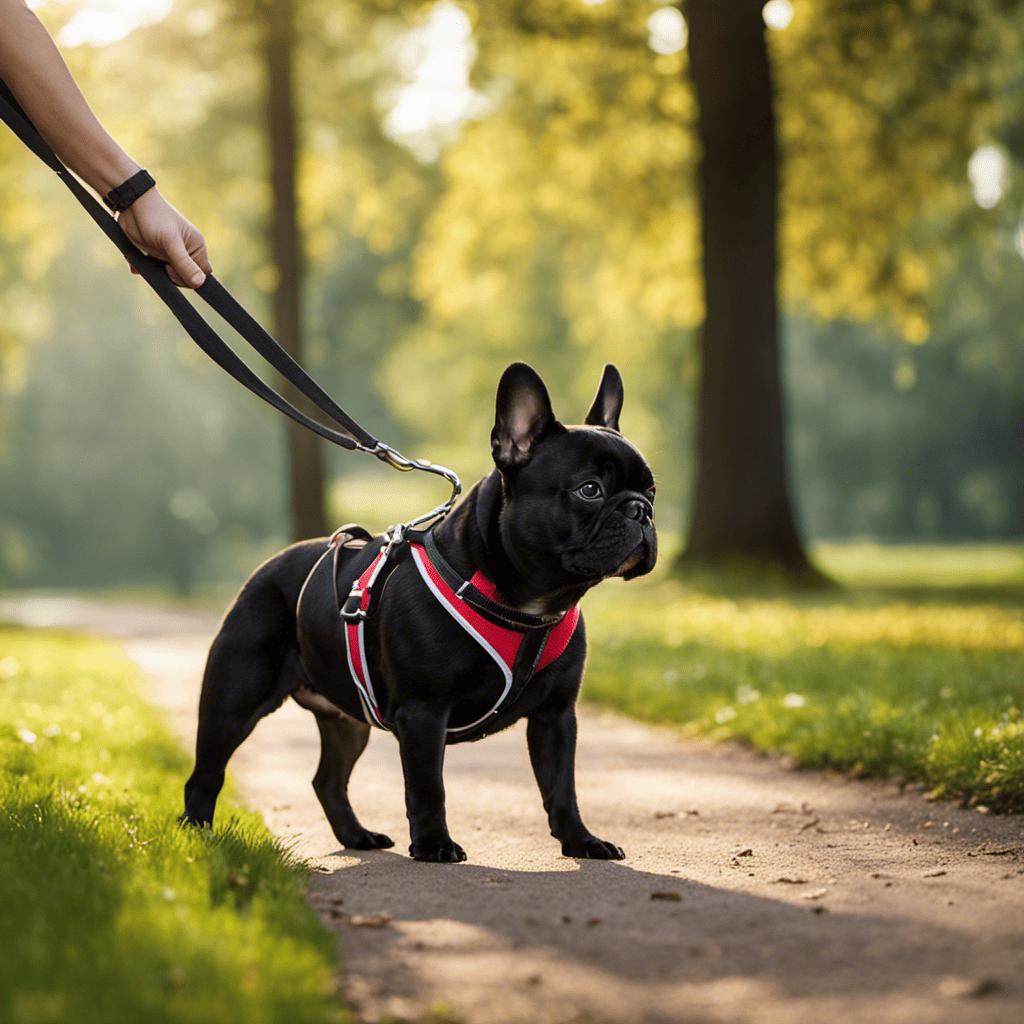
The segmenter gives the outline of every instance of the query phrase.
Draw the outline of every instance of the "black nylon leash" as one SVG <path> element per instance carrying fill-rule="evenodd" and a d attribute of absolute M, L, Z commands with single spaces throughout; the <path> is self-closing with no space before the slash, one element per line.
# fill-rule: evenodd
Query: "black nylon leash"
<path fill-rule="evenodd" d="M 323 425 L 299 410 L 266 383 L 225 342 L 170 279 L 163 262 L 144 253 L 133 244 L 119 224 L 64 165 L 38 131 L 0 77 L 0 117 L 32 152 L 53 170 L 103 232 L 157 294 L 197 345 L 233 378 L 264 401 L 319 436 L 343 448 L 368 452 L 400 471 L 419 469 L 444 477 L 452 486 L 454 492 L 447 503 L 412 522 L 417 524 L 447 513 L 462 490 L 458 477 L 448 468 L 406 458 L 368 432 L 346 413 L 266 331 L 212 274 L 207 274 L 204 284 L 194 291 L 230 325 L 260 355 L 341 429 Z"/>

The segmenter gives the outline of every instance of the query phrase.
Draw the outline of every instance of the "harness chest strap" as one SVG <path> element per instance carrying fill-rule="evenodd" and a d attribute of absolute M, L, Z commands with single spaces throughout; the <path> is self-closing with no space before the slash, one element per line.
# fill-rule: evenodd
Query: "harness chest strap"
<path fill-rule="evenodd" d="M 412 542 L 409 546 L 413 561 L 421 577 L 435 597 L 456 621 L 493 659 L 501 672 L 504 685 L 496 703 L 486 714 L 466 725 L 448 728 L 448 733 L 459 733 L 473 729 L 498 713 L 509 699 L 515 700 L 534 673 L 546 667 L 565 651 L 579 622 L 580 613 L 577 605 L 555 622 L 538 628 L 513 628 L 493 622 L 483 616 L 452 588 L 432 562 L 424 545 Z M 390 725 L 382 715 L 373 686 L 365 653 L 365 626 L 373 595 L 373 589 L 387 560 L 382 550 L 358 579 L 345 605 L 345 621 L 344 630 L 349 670 L 357 688 L 368 722 L 381 728 L 390 730 Z M 474 588 L 494 602 L 499 598 L 496 587 L 478 571 L 471 582 Z M 358 611 L 353 607 L 358 597 Z"/>

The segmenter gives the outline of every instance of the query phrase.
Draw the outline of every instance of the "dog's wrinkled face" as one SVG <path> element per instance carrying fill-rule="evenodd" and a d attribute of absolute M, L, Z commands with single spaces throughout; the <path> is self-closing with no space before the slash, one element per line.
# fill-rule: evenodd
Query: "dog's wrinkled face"
<path fill-rule="evenodd" d="M 537 373 L 523 363 L 510 365 L 499 385 L 491 450 L 504 481 L 505 499 L 501 523 L 502 543 L 523 570 L 542 574 L 556 585 L 591 584 L 613 575 L 631 579 L 651 572 L 657 558 L 657 544 L 653 507 L 655 488 L 653 475 L 639 451 L 617 431 L 623 396 L 622 379 L 614 366 L 608 364 L 584 426 L 566 428 L 554 418 L 546 388 Z"/>

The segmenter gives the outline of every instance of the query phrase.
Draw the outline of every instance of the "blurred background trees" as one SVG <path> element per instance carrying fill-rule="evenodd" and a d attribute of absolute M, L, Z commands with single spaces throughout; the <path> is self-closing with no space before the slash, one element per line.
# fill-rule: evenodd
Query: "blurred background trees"
<path fill-rule="evenodd" d="M 689 34 L 698 45 L 702 0 L 683 8 L 640 0 L 496 0 L 486 3 L 293 0 L 296 230 L 305 365 L 373 432 L 451 463 L 467 478 L 485 470 L 494 385 L 504 364 L 525 357 L 546 376 L 562 419 L 580 420 L 606 359 L 621 365 L 628 393 L 623 425 L 655 463 L 662 527 L 686 532 L 699 555 L 701 500 L 719 538 L 703 552 L 712 560 L 747 555 L 799 566 L 803 540 L 1019 538 L 1024 530 L 1021 159 L 1024 155 L 1021 4 L 1013 2 L 778 0 L 743 8 L 747 35 L 769 55 L 771 78 L 756 85 L 779 152 L 779 310 L 768 269 L 757 291 L 741 260 L 749 258 L 747 184 L 713 175 L 728 222 L 708 225 L 710 149 L 689 64 Z M 1 137 L 3 423 L 0 427 L 0 585 L 172 585 L 182 592 L 240 576 L 288 536 L 294 516 L 284 424 L 202 359 L 45 173 Z M 87 13 L 119 16 L 116 0 L 39 7 L 104 121 L 157 176 L 163 189 L 208 235 L 218 275 L 266 322 L 287 276 L 270 241 L 275 206 L 268 121 L 267 16 L 285 0 L 152 2 L 152 22 L 106 44 Z M 724 398 L 744 373 L 772 420 L 735 394 L 730 420 L 745 416 L 729 447 L 704 443 L 705 472 L 694 457 L 695 401 L 702 376 L 702 222 L 718 233 L 725 291 L 707 299 L 707 343 L 714 300 L 729 316 L 719 350 L 729 353 L 701 405 Z M 325 452 L 327 522 L 360 514 L 376 529 L 424 501 L 363 458 Z M 786 542 L 754 551 L 738 542 L 731 507 L 765 527 L 751 492 L 783 512 L 787 477 L 795 510 Z M 767 182 L 752 200 L 770 218 L 773 204 L 765 154 L 732 137 L 727 167 Z M 706 85 L 719 100 L 749 61 L 715 55 Z M 771 410 L 777 323 L 781 334 L 781 399 Z M 775 497 L 762 481 L 772 450 Z M 773 259 L 769 223 L 757 243 Z M 314 509 L 313 485 L 294 489 Z"/>

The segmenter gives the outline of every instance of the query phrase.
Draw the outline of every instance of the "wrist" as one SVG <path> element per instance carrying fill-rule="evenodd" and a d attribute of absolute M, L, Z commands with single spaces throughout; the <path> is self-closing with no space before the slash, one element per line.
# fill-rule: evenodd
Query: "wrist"
<path fill-rule="evenodd" d="M 109 192 L 118 187 L 142 169 L 140 164 L 118 149 L 117 153 L 98 154 L 86 173 L 81 175 L 94 190 L 102 197 L 106 196 Z"/>
<path fill-rule="evenodd" d="M 120 186 L 141 170 L 141 166 L 130 158 L 110 165 L 97 174 L 95 183 L 89 182 L 102 198 Z"/>

